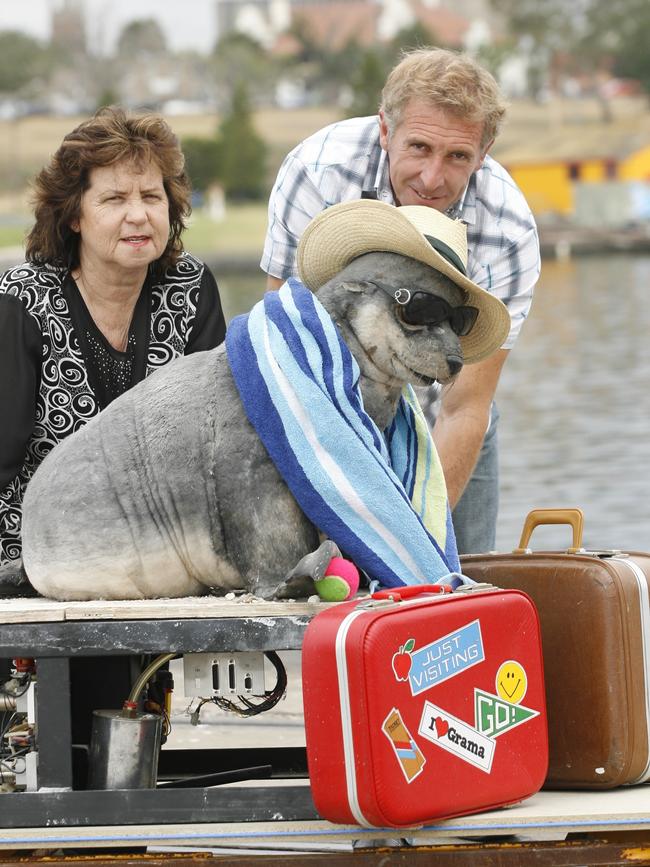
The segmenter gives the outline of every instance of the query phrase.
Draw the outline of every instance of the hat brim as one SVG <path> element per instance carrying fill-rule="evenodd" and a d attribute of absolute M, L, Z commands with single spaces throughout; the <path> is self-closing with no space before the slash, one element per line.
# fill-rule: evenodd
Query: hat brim
<path fill-rule="evenodd" d="M 331 279 L 357 257 L 370 252 L 392 252 L 417 260 L 443 273 L 466 292 L 466 303 L 477 308 L 479 312 L 476 322 L 469 334 L 459 338 L 465 363 L 475 363 L 489 356 L 505 342 L 511 327 L 510 315 L 502 302 L 468 278 L 430 245 L 425 237 L 397 207 L 379 201 L 363 199 L 334 205 L 318 214 L 308 225 L 302 235 L 297 249 L 297 268 L 300 279 L 313 292 Z"/>

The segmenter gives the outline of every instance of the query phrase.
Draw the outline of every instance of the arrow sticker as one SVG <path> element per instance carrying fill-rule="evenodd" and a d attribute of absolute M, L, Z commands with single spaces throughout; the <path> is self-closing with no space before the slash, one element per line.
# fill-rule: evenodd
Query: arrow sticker
<path fill-rule="evenodd" d="M 539 711 L 505 701 L 498 696 L 475 688 L 475 726 L 478 731 L 489 737 L 496 737 L 509 730 L 539 715 Z"/>

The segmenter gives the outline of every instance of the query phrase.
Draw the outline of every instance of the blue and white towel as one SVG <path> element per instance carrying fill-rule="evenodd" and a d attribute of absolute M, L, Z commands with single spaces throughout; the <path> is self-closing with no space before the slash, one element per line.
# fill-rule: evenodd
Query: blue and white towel
<path fill-rule="evenodd" d="M 441 465 L 416 396 L 409 385 L 405 389 L 392 424 L 383 434 L 364 410 L 358 382 L 361 371 L 330 317 L 313 293 L 292 277 L 278 292 L 268 292 L 249 314 L 234 318 L 225 337 L 228 357 L 245 411 L 289 489 L 308 518 L 374 581 L 386 587 L 427 583 L 463 583 L 460 576 L 447 577 L 460 571 L 459 562 Z"/>

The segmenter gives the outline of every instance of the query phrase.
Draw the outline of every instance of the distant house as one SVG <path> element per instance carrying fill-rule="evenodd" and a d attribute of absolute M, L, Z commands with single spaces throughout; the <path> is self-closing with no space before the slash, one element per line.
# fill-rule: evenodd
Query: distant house
<path fill-rule="evenodd" d="M 337 51 L 341 49 L 349 42 L 354 40 L 359 44 L 365 46 L 373 45 L 376 41 L 377 28 L 381 8 L 377 4 L 364 2 L 360 0 L 337 1 L 339 2 L 317 2 L 294 6 L 292 12 L 292 24 L 304 26 L 311 37 L 317 45 L 326 46 L 328 50 Z"/>
<path fill-rule="evenodd" d="M 352 40 L 363 46 L 374 45 L 392 39 L 400 29 L 411 27 L 418 22 L 428 29 L 440 44 L 458 48 L 469 47 L 479 31 L 484 34 L 483 40 L 487 40 L 494 27 L 496 16 L 492 13 L 487 0 L 219 0 L 216 5 L 218 33 L 220 38 L 234 31 L 247 32 L 278 55 L 287 54 L 299 47 L 286 31 L 296 25 L 305 27 L 316 44 L 333 51 L 339 50 Z"/>
<path fill-rule="evenodd" d="M 648 218 L 648 201 L 650 197 L 650 118 L 638 115 L 612 123 L 562 124 L 541 130 L 532 125 L 525 135 L 511 135 L 502 142 L 498 139 L 492 153 L 508 170 L 524 193 L 534 213 L 541 218 L 562 217 L 587 226 L 593 222 L 622 224 Z"/>

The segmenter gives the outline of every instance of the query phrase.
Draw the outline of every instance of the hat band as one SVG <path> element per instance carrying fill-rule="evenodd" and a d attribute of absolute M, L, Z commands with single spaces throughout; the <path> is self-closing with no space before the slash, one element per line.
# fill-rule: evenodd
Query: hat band
<path fill-rule="evenodd" d="M 467 276 L 467 272 L 465 267 L 460 258 L 451 247 L 434 237 L 423 233 L 425 238 L 434 249 L 442 255 L 445 259 L 465 276 Z"/>

